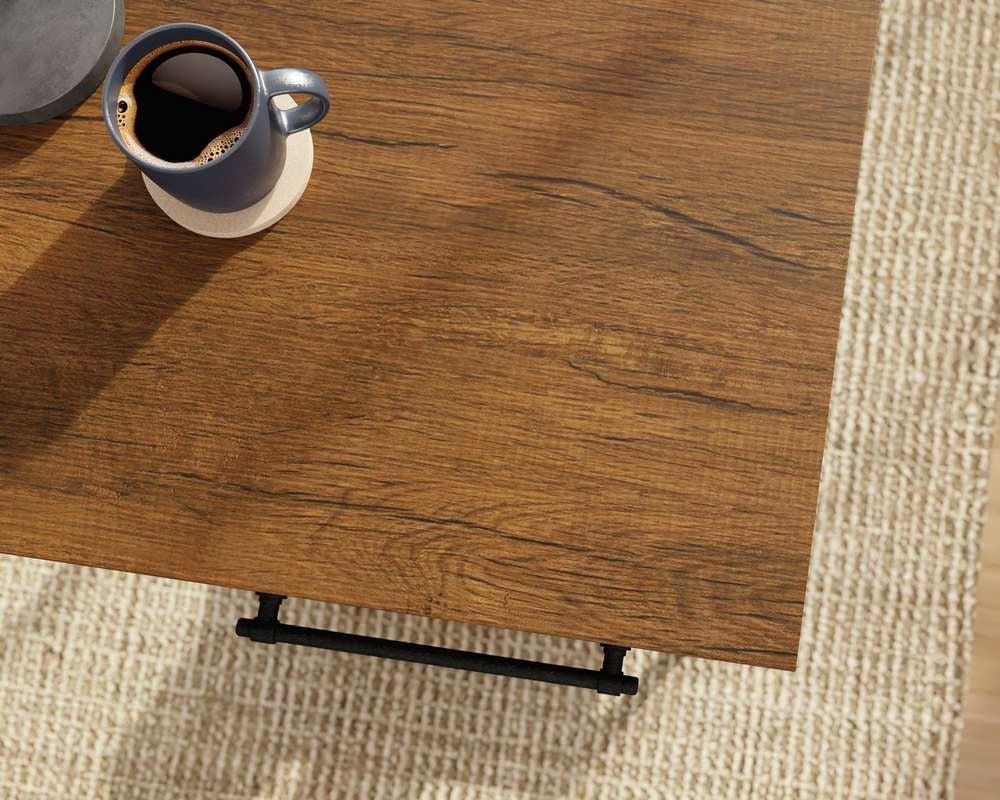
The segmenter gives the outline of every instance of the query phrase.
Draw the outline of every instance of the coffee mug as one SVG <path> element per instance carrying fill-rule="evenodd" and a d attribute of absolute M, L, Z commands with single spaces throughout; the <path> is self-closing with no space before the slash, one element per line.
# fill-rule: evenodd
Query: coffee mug
<path fill-rule="evenodd" d="M 330 104 L 324 80 L 309 70 L 293 68 L 259 70 L 242 47 L 232 38 L 212 27 L 191 23 L 171 23 L 144 32 L 122 50 L 111 65 L 103 89 L 103 116 L 114 142 L 147 177 L 180 201 L 203 211 L 228 212 L 247 208 L 268 194 L 275 185 L 284 167 L 287 136 L 315 125 L 326 115 Z M 271 102 L 274 96 L 293 92 L 311 95 L 306 102 L 284 111 Z"/>

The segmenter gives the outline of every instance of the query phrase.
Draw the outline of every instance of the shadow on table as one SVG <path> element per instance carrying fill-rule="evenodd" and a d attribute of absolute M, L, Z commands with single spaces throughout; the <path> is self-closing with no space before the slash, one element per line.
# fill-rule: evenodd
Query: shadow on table
<path fill-rule="evenodd" d="M 233 255 L 265 234 L 235 240 L 216 240 L 195 236 L 158 214 L 149 214 L 150 202 L 137 170 L 129 168 L 29 266 L 0 298 L 0 471 L 10 470 L 58 436 L 172 314 L 176 312 Z"/>
<path fill-rule="evenodd" d="M 6 173 L 11 167 L 23 159 L 29 157 L 41 146 L 51 139 L 66 122 L 72 111 L 68 113 L 46 121 L 25 125 L 0 127 L 0 174 Z"/>

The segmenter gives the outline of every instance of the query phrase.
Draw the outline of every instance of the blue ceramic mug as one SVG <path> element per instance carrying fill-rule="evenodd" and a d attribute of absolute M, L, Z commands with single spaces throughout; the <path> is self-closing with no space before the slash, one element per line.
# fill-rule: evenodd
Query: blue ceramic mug
<path fill-rule="evenodd" d="M 209 26 L 191 23 L 172 23 L 142 33 L 120 52 L 108 71 L 103 90 L 103 114 L 109 132 L 121 150 L 139 169 L 162 189 L 188 205 L 205 211 L 226 212 L 247 208 L 265 196 L 274 187 L 284 166 L 287 136 L 317 124 L 329 110 L 328 92 L 322 79 L 311 71 L 293 68 L 259 70 L 236 40 Z M 160 111 L 160 117 L 143 116 L 143 100 L 136 100 L 132 90 L 138 92 L 137 75 L 183 49 L 220 57 L 216 60 L 229 62 L 243 89 L 239 123 L 195 158 L 166 160 L 154 154 L 137 134 L 140 123 L 159 126 L 152 133 L 162 140 L 184 140 L 187 116 Z M 274 96 L 294 92 L 312 95 L 305 103 L 286 110 L 279 109 L 271 101 Z M 204 70 L 185 80 L 204 81 L 207 95 L 217 89 L 211 69 Z M 178 91 L 189 99 L 194 95 L 184 86 Z"/>

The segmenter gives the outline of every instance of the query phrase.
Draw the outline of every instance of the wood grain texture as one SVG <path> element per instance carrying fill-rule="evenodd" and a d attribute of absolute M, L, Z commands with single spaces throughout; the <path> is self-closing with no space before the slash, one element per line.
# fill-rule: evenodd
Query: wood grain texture
<path fill-rule="evenodd" d="M 96 95 L 67 118 L 0 134 L 0 551 L 788 669 L 795 664 L 877 14 L 874 2 L 548 2 L 258 3 L 157 3 L 129 2 L 126 39 L 155 24 L 188 19 L 212 24 L 237 37 L 261 67 L 304 66 L 320 71 L 332 88 L 333 110 L 316 131 L 313 182 L 295 212 L 269 232 L 236 242 L 197 239 L 160 215 L 104 131 Z"/>
<path fill-rule="evenodd" d="M 963 709 L 963 728 L 955 796 L 957 800 L 994 800 L 1000 785 L 1000 648 L 1000 427 L 997 428 L 991 453 L 991 469 L 986 514 L 980 556 L 980 569 L 977 583 L 974 634 L 971 666 Z"/>

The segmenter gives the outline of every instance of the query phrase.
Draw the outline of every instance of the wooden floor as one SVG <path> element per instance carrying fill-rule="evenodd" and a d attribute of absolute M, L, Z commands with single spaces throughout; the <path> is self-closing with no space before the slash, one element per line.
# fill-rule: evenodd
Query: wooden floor
<path fill-rule="evenodd" d="M 972 667 L 964 714 L 964 733 L 961 747 L 956 795 L 956 800 L 996 800 L 1000 795 L 1000 424 L 993 442 L 989 496 L 982 550 L 982 562 L 978 585 Z"/>

